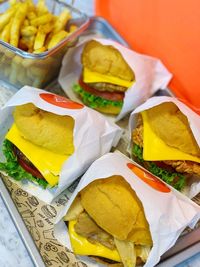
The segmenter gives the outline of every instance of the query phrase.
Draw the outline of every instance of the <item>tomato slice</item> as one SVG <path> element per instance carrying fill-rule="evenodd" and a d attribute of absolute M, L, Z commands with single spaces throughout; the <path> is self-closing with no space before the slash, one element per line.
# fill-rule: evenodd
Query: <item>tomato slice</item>
<path fill-rule="evenodd" d="M 123 101 L 124 95 L 124 93 L 120 92 L 113 92 L 103 91 L 99 91 L 89 86 L 85 83 L 83 81 L 81 77 L 79 80 L 79 85 L 86 91 L 92 94 L 100 97 L 107 100 L 116 101 Z"/>
<path fill-rule="evenodd" d="M 44 179 L 44 178 L 40 172 L 38 171 L 36 167 L 32 166 L 31 166 L 26 162 L 18 157 L 18 162 L 21 167 L 26 171 L 31 174 L 35 177 L 37 178 Z"/>

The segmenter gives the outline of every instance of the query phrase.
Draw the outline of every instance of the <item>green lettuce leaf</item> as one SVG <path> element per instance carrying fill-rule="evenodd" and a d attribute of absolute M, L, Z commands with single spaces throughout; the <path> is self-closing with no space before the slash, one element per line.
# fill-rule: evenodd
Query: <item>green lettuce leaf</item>
<path fill-rule="evenodd" d="M 34 183 L 39 184 L 43 189 L 47 188 L 48 184 L 49 183 L 45 180 L 34 177 L 34 176 L 27 172 L 18 164 L 17 157 L 14 155 L 13 150 L 13 145 L 9 140 L 5 139 L 3 143 L 3 153 L 6 159 L 6 162 L 0 162 L 0 170 L 5 172 L 11 177 L 18 181 L 27 180 L 28 180 Z"/>
<path fill-rule="evenodd" d="M 96 96 L 84 90 L 79 84 L 75 84 L 73 87 L 73 91 L 81 96 L 83 103 L 88 106 L 92 108 L 102 107 L 106 107 L 106 106 L 110 105 L 118 107 L 122 107 L 123 103 L 123 101 L 115 101 L 104 99 L 98 96 Z"/>
<path fill-rule="evenodd" d="M 159 167 L 153 162 L 149 161 L 144 161 L 143 156 L 143 149 L 136 144 L 134 142 L 132 150 L 132 154 L 136 159 L 141 165 L 145 165 L 145 169 L 146 168 L 153 174 L 157 176 L 167 183 L 168 184 L 172 186 L 179 191 L 181 191 L 184 187 L 186 183 L 186 178 L 184 175 L 177 172 L 170 172 Z"/>

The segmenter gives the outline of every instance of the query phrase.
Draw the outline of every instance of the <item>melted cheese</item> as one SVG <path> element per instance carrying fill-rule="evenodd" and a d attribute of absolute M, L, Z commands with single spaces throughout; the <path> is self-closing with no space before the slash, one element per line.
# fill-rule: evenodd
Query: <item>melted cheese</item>
<path fill-rule="evenodd" d="M 191 155 L 181 151 L 181 150 L 168 146 L 163 140 L 159 138 L 152 129 L 149 123 L 149 122 L 146 110 L 142 112 L 143 124 L 143 156 L 144 160 L 150 161 L 175 160 L 187 160 L 196 162 L 200 163 L 200 158 Z"/>
<path fill-rule="evenodd" d="M 102 73 L 93 72 L 86 68 L 84 68 L 83 71 L 83 81 L 86 83 L 94 83 L 101 82 L 110 83 L 118 85 L 129 88 L 133 83 L 133 81 L 129 81 L 121 79 L 120 78 L 108 75 L 100 74 Z"/>
<path fill-rule="evenodd" d="M 90 243 L 86 238 L 81 236 L 76 233 L 74 229 L 74 224 L 75 226 L 76 222 L 75 220 L 69 222 L 69 232 L 71 244 L 73 249 L 74 253 L 80 255 L 97 256 L 102 257 L 113 260 L 119 262 L 121 261 L 118 253 L 117 250 L 112 250 L 98 243 L 94 244 Z"/>
<path fill-rule="evenodd" d="M 54 186 L 58 183 L 59 177 L 60 172 L 63 164 L 67 159 L 70 156 L 66 155 L 63 155 L 52 152 L 46 149 L 33 144 L 27 140 L 24 139 L 21 135 L 15 124 L 14 123 L 6 136 L 6 138 L 14 144 L 32 163 L 41 173 L 49 184 L 50 186 Z"/>

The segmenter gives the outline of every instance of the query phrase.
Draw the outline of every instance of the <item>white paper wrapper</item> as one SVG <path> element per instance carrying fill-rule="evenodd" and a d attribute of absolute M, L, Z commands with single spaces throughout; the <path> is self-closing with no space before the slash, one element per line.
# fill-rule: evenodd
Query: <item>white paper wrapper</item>
<path fill-rule="evenodd" d="M 5 105 L 0 112 L 0 123 L 1 127 L 0 134 L 0 138 L 1 148 L 6 133 L 10 127 L 13 121 L 12 114 L 13 107 L 19 105 L 32 102 L 36 106 L 44 110 L 60 115 L 69 115 L 75 120 L 74 133 L 74 143 L 75 151 L 64 163 L 61 170 L 58 186 L 51 189 L 47 189 L 45 190 L 38 186 L 30 182 L 20 183 L 23 189 L 36 196 L 45 202 L 49 203 L 73 182 L 77 178 L 84 173 L 93 161 L 102 155 L 110 151 L 112 146 L 116 146 L 121 136 L 122 130 L 117 126 L 109 122 L 99 113 L 89 108 L 84 106 L 80 109 L 72 109 L 60 107 L 60 104 L 70 101 L 63 97 L 49 93 L 45 91 L 26 86 L 25 86 L 14 95 Z M 52 95 L 54 101 L 57 105 L 52 104 L 42 99 L 40 95 L 44 93 Z M 5 161 L 1 151 L 0 160 Z"/>
<path fill-rule="evenodd" d="M 122 109 L 119 115 L 116 117 L 116 121 L 121 119 L 128 113 L 135 109 L 139 105 L 141 104 L 151 96 L 159 89 L 165 89 L 169 82 L 172 76 L 164 66 L 161 61 L 152 57 L 140 54 L 137 53 L 125 47 L 114 41 L 105 39 L 97 38 L 92 38 L 95 40 L 105 45 L 111 45 L 120 51 L 122 55 L 126 61 L 135 73 L 136 81 L 130 88 L 126 91 Z M 72 88 L 75 83 L 77 83 L 81 73 L 82 68 L 81 61 L 81 54 L 84 46 L 88 39 L 82 42 L 75 48 L 69 50 L 65 56 L 63 60 L 61 69 L 58 81 L 62 87 L 65 92 L 72 100 L 80 102 L 80 100 L 77 95 L 73 92 Z"/>
<path fill-rule="evenodd" d="M 166 186 L 169 192 L 158 191 L 139 178 L 126 164 L 134 163 L 129 159 L 119 152 L 120 153 L 109 153 L 96 160 L 87 171 L 82 178 L 78 186 L 75 190 L 65 208 L 60 213 L 57 218 L 55 228 L 55 236 L 62 244 L 71 249 L 70 242 L 66 225 L 62 220 L 63 216 L 67 213 L 68 209 L 78 193 L 80 191 L 91 182 L 96 179 L 102 178 L 106 178 L 113 175 L 119 175 L 123 176 L 137 194 L 143 205 L 146 218 L 149 224 L 153 242 L 153 246 L 150 253 L 147 261 L 144 267 L 150 267 L 154 266 L 159 262 L 161 255 L 165 253 L 168 249 L 174 245 L 179 236 L 186 226 L 194 227 L 200 217 L 200 207 L 182 194 L 175 190 L 170 186 Z M 155 177 L 155 181 L 160 180 Z M 151 178 L 145 175 L 147 179 Z M 166 185 L 162 182 L 161 182 L 164 186 Z"/>
<path fill-rule="evenodd" d="M 177 99 L 173 97 L 159 96 L 161 97 L 153 97 L 149 99 L 143 104 L 136 108 L 131 114 L 129 120 L 129 126 L 130 140 L 131 138 L 131 134 L 136 124 L 136 114 L 153 107 L 165 102 L 173 102 L 186 117 L 188 118 L 189 124 L 197 143 L 200 147 L 200 116 L 198 115 L 187 106 L 185 104 L 181 102 Z M 190 180 L 182 193 L 186 195 L 190 198 L 192 198 L 200 192 L 200 181 L 193 179 L 195 180 Z"/>

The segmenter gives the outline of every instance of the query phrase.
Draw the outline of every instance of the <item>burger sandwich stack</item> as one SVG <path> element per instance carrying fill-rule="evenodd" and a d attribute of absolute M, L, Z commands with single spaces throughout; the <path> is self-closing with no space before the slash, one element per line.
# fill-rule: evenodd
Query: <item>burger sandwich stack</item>
<path fill-rule="evenodd" d="M 110 123 L 99 113 L 82 105 L 60 96 L 49 93 L 45 91 L 26 86 L 12 97 L 1 110 L 1 156 L 0 171 L 18 181 L 23 188 L 32 194 L 37 196 L 46 202 L 50 202 L 65 189 L 86 170 L 93 161 L 105 153 L 110 151 L 111 147 L 116 145 L 121 135 L 121 129 L 117 126 Z"/>
<path fill-rule="evenodd" d="M 75 48 L 69 50 L 64 59 L 59 78 L 59 82 L 65 92 L 71 99 L 79 102 L 108 115 L 113 115 L 116 120 L 123 118 L 126 114 L 130 112 L 156 92 L 159 89 L 165 89 L 171 78 L 171 75 L 159 60 L 151 57 L 139 54 L 111 40 L 95 38 L 94 39 L 86 40 L 81 43 Z"/>
<path fill-rule="evenodd" d="M 181 233 L 188 226 L 193 228 L 200 217 L 200 207 L 189 199 L 180 193 L 137 165 L 121 153 L 108 153 L 93 163 L 82 178 L 78 186 L 75 190 L 66 207 L 62 210 L 57 218 L 55 228 L 55 236 L 60 242 L 75 253 L 79 260 L 83 261 L 90 266 L 97 266 L 102 263 L 108 266 L 123 266 L 128 267 L 141 266 L 150 267 L 154 266 L 159 262 L 160 258 L 169 248 L 173 246 Z"/>
<path fill-rule="evenodd" d="M 193 110 L 177 99 L 172 97 L 153 97 L 146 101 L 145 103 L 134 110 L 130 117 L 129 124 L 131 139 L 130 153 L 133 159 L 152 173 L 160 178 L 178 190 L 186 194 L 191 198 L 200 192 L 200 140 L 199 136 L 200 130 L 200 117 Z"/>

